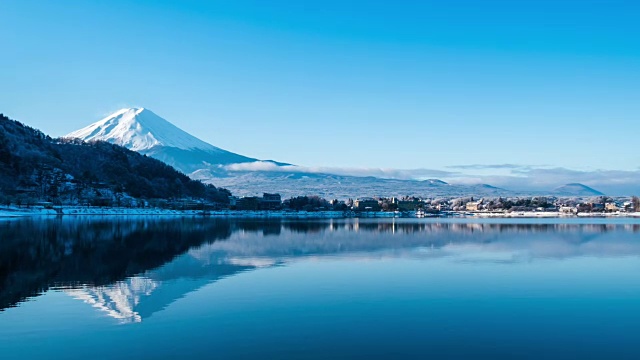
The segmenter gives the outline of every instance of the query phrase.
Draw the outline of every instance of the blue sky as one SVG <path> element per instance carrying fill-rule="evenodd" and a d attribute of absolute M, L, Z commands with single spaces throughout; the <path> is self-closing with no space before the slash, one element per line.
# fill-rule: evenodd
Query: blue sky
<path fill-rule="evenodd" d="M 214 145 L 247 155 L 309 166 L 416 169 L 446 169 L 450 166 L 506 164 L 568 168 L 579 170 L 639 170 L 640 154 L 637 148 L 640 120 L 640 4 L 636 1 L 485 0 L 417 1 L 122 1 L 51 1 L 3 0 L 1 13 L 0 49 L 1 112 L 57 137 L 84 126 L 124 106 L 143 106 Z"/>

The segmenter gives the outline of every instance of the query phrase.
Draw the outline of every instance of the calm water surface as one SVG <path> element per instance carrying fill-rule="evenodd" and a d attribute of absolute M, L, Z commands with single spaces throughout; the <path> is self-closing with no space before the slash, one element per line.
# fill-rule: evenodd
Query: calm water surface
<path fill-rule="evenodd" d="M 372 359 L 379 358 L 555 358 L 640 359 L 640 220 L 423 220 L 257 221 L 253 220 L 65 217 L 61 219 L 36 219 L 0 221 L 0 359 L 183 358 Z"/>

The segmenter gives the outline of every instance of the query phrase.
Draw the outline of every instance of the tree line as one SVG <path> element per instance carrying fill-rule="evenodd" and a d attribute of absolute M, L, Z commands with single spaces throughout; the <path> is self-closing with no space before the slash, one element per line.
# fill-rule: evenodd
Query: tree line
<path fill-rule="evenodd" d="M 47 201 L 67 203 L 78 203 L 100 199 L 110 199 L 114 201 L 125 196 L 137 199 L 175 199 L 190 198 L 219 203 L 228 203 L 231 193 L 227 190 L 194 180 L 164 163 L 120 146 L 100 141 L 86 142 L 76 139 L 54 139 L 35 129 L 0 114 L 0 201 L 4 203 L 28 201 Z"/>

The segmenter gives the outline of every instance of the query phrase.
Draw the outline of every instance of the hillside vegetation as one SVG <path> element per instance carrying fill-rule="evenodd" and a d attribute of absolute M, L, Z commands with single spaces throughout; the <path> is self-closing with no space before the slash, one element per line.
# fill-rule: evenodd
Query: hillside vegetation
<path fill-rule="evenodd" d="M 123 147 L 100 141 L 92 142 L 85 142 L 75 139 L 54 139 L 35 129 L 0 114 L 0 200 L 4 203 L 14 203 L 21 204 L 42 201 L 66 204 L 121 205 L 143 199 L 164 199 L 168 200 L 187 199 L 197 199 L 210 202 L 227 203 L 230 193 L 226 190 L 194 180 L 162 162 L 129 150 Z"/>

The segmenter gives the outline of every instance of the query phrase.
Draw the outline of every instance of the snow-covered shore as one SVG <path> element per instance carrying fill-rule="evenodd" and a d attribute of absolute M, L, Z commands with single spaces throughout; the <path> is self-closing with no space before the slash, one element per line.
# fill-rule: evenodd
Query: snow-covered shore
<path fill-rule="evenodd" d="M 629 218 L 640 217 L 640 212 L 630 213 L 624 212 L 602 213 L 587 213 L 569 214 L 562 212 L 475 212 L 466 214 L 472 217 L 485 218 Z"/>
<path fill-rule="evenodd" d="M 309 212 L 301 211 L 297 212 L 287 211 L 236 211 L 228 210 L 208 211 L 204 212 L 200 210 L 175 210 L 155 208 L 128 208 L 106 207 L 83 207 L 64 206 L 51 209 L 39 207 L 24 208 L 12 207 L 0 207 L 0 218 L 8 218 L 38 216 L 80 216 L 103 215 L 140 216 L 208 216 L 226 217 L 249 218 L 344 218 L 345 214 L 341 211 L 329 211 Z"/>
<path fill-rule="evenodd" d="M 204 212 L 200 210 L 174 210 L 155 208 L 128 208 L 106 207 L 85 207 L 63 206 L 52 209 L 40 207 L 23 208 L 15 207 L 0 207 L 0 218 L 10 218 L 36 216 L 88 216 L 95 215 L 146 216 L 206 216 L 244 218 L 289 218 L 293 219 L 316 218 L 339 218 L 354 217 L 355 214 L 338 211 L 319 211 L 315 212 L 297 211 L 244 211 L 226 210 L 210 211 Z M 477 218 L 603 218 L 640 218 L 640 212 L 630 213 L 588 213 L 570 214 L 559 212 L 444 212 L 438 215 L 432 215 L 428 217 L 454 217 Z M 391 212 L 370 212 L 357 214 L 358 217 L 373 218 L 385 218 L 400 217 L 400 214 Z M 412 213 L 401 215 L 405 217 L 416 217 Z"/>

